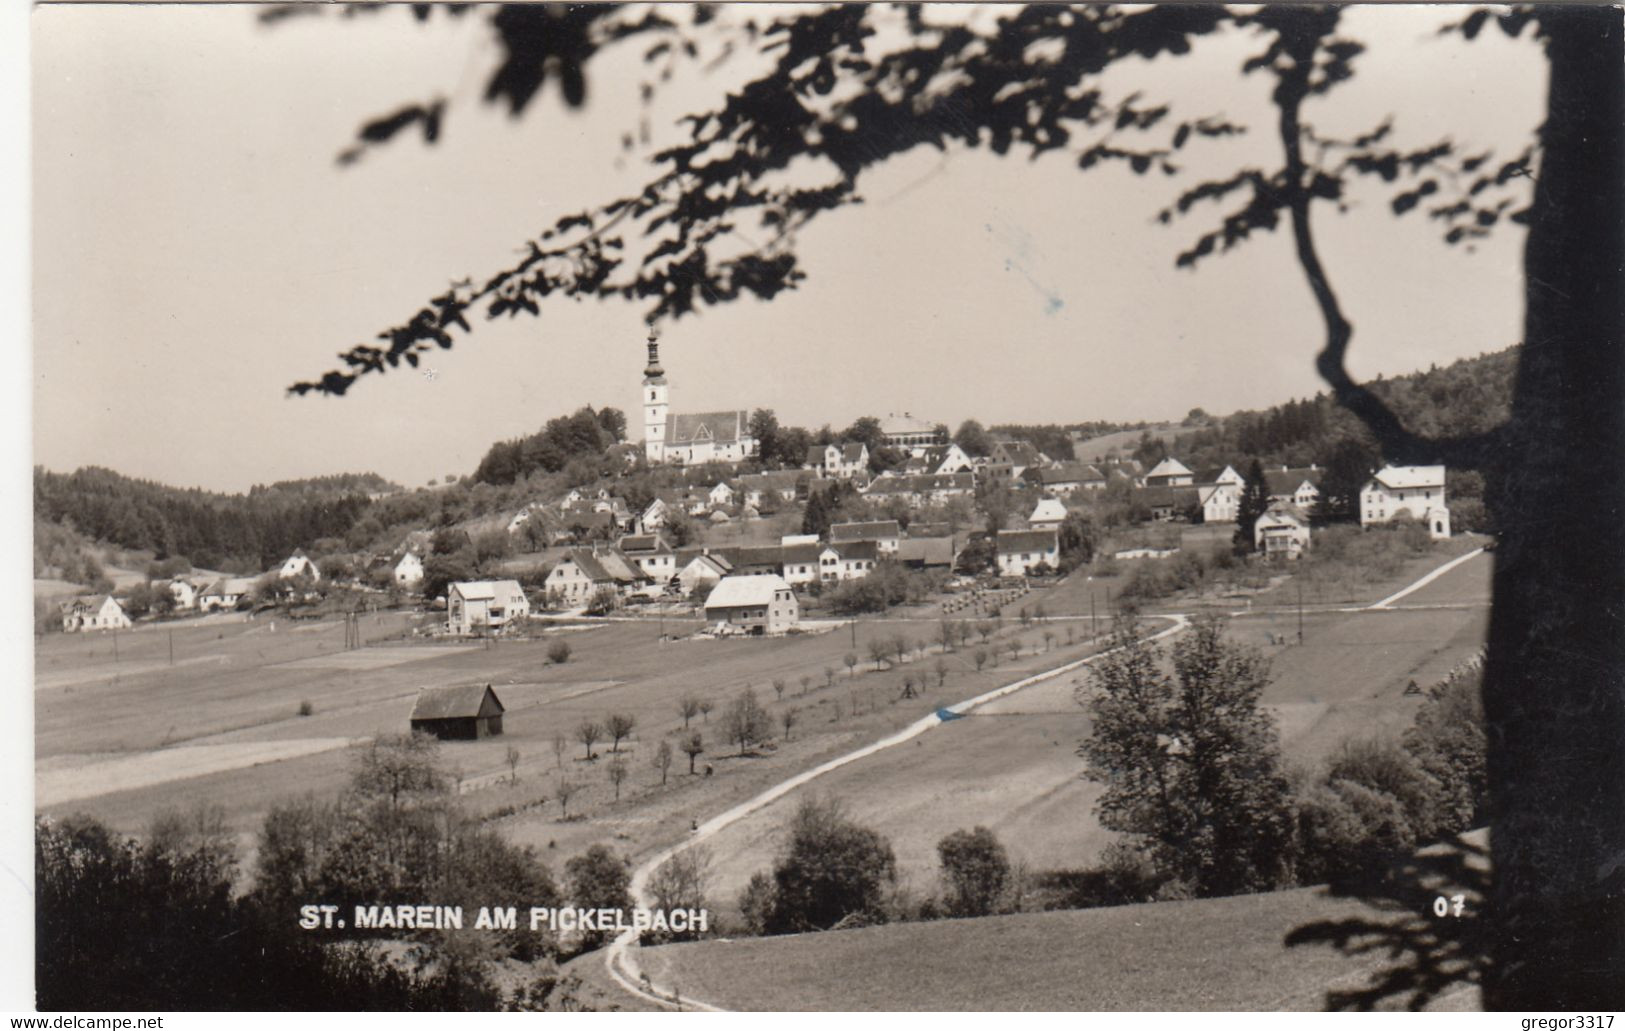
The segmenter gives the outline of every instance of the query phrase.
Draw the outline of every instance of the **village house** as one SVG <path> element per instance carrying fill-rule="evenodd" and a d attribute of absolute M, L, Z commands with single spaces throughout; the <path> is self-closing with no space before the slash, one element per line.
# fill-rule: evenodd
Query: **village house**
<path fill-rule="evenodd" d="M 820 557 L 824 547 L 815 538 L 810 542 L 802 542 L 781 545 L 780 564 L 781 574 L 788 583 L 798 585 L 816 582 L 820 579 Z"/>
<path fill-rule="evenodd" d="M 1192 487 L 1149 486 L 1133 490 L 1130 503 L 1144 507 L 1152 521 L 1161 522 L 1190 517 L 1192 513 L 1200 508 L 1200 491 Z"/>
<path fill-rule="evenodd" d="M 902 540 L 893 558 L 907 568 L 918 570 L 938 569 L 950 572 L 957 558 L 954 536 L 945 535 L 936 537 L 910 537 Z"/>
<path fill-rule="evenodd" d="M 1235 521 L 1238 513 L 1240 496 L 1245 480 L 1233 467 L 1227 465 L 1220 471 L 1203 475 L 1197 485 L 1197 489 L 1205 523 L 1231 523 Z"/>
<path fill-rule="evenodd" d="M 796 470 L 777 470 L 756 474 L 752 474 L 739 477 L 739 491 L 746 504 L 761 511 L 765 505 L 775 505 L 779 502 L 788 502 L 796 500 L 807 477 L 806 473 Z"/>
<path fill-rule="evenodd" d="M 859 442 L 845 444 L 831 443 L 823 446 L 813 445 L 809 446 L 804 467 L 825 478 L 838 479 L 850 479 L 867 473 L 869 462 L 869 452 L 866 444 Z"/>
<path fill-rule="evenodd" d="M 490 684 L 424 688 L 419 692 L 409 719 L 411 732 L 428 734 L 443 740 L 474 740 L 503 734 L 502 720 L 505 709 Z"/>
<path fill-rule="evenodd" d="M 1447 538 L 1451 535 L 1450 514 L 1446 504 L 1445 469 L 1443 465 L 1417 466 L 1398 466 L 1388 465 L 1373 475 L 1361 491 L 1360 500 L 1361 526 L 1388 524 L 1402 513 L 1427 526 L 1430 536 L 1436 539 Z"/>
<path fill-rule="evenodd" d="M 650 533 L 664 526 L 670 509 L 664 499 L 656 497 L 649 503 L 638 517 L 637 522 L 638 533 Z"/>
<path fill-rule="evenodd" d="M 1105 478 L 1105 485 L 1122 481 L 1136 488 L 1145 486 L 1145 471 L 1140 462 L 1134 459 L 1120 459 L 1101 463 L 1097 467 Z"/>
<path fill-rule="evenodd" d="M 198 585 L 182 577 L 176 577 L 161 586 L 169 591 L 176 611 L 187 611 L 196 607 L 199 590 Z"/>
<path fill-rule="evenodd" d="M 529 616 L 529 604 L 522 587 L 515 579 L 489 581 L 455 582 L 447 587 L 447 630 L 453 634 L 469 634 L 489 630 L 496 630 Z"/>
<path fill-rule="evenodd" d="M 882 556 L 877 543 L 871 540 L 826 545 L 819 554 L 819 579 L 823 582 L 838 582 L 867 577 L 873 570 Z"/>
<path fill-rule="evenodd" d="M 637 566 L 616 548 L 596 545 L 591 548 L 572 549 L 559 559 L 544 581 L 546 592 L 560 598 L 567 606 L 576 607 L 588 604 L 601 589 L 609 588 L 618 596 L 650 581 Z"/>
<path fill-rule="evenodd" d="M 1255 549 L 1270 559 L 1296 559 L 1311 546 L 1310 520 L 1302 508 L 1292 503 L 1274 502 L 1256 521 L 1254 527 Z"/>
<path fill-rule="evenodd" d="M 904 475 L 929 474 L 975 473 L 976 464 L 957 444 L 949 443 L 926 448 L 912 455 L 895 471 Z"/>
<path fill-rule="evenodd" d="M 1012 468 L 1012 476 L 1020 480 L 1028 469 L 1041 469 L 1051 464 L 1048 459 L 1030 442 L 1012 439 L 1000 439 L 995 442 L 990 455 L 992 461 L 1009 464 Z"/>
<path fill-rule="evenodd" d="M 1068 515 L 1065 507 L 1058 499 L 1045 497 L 1039 500 L 1033 511 L 1027 518 L 1028 528 L 1034 530 L 1058 530 Z"/>
<path fill-rule="evenodd" d="M 878 422 L 886 446 L 914 454 L 922 453 L 926 448 L 946 442 L 946 435 L 939 426 L 914 417 L 911 413 L 905 412 L 900 415 L 890 413 Z"/>
<path fill-rule="evenodd" d="M 1306 468 L 1291 468 L 1283 466 L 1278 469 L 1269 469 L 1264 471 L 1271 502 L 1288 503 L 1310 512 L 1320 499 L 1319 485 L 1323 471 L 1313 464 Z"/>
<path fill-rule="evenodd" d="M 1058 534 L 1053 530 L 1000 530 L 996 538 L 996 557 L 999 574 L 1005 577 L 1023 577 L 1041 566 L 1055 571 L 1059 565 Z"/>
<path fill-rule="evenodd" d="M 799 619 L 799 604 L 793 589 L 782 577 L 774 575 L 725 576 L 711 591 L 704 605 L 706 622 L 713 624 L 724 624 L 752 634 L 780 634 L 795 626 Z"/>
<path fill-rule="evenodd" d="M 681 594 L 687 598 L 698 590 L 715 584 L 733 571 L 733 565 L 725 556 L 704 551 L 691 552 L 685 551 L 678 554 L 677 564 L 678 570 L 676 576 Z"/>
<path fill-rule="evenodd" d="M 290 580 L 299 577 L 304 577 L 314 582 L 320 581 L 321 573 L 315 562 L 311 560 L 301 551 L 297 551 L 282 564 L 278 572 L 278 577 L 283 580 Z"/>
<path fill-rule="evenodd" d="M 651 327 L 648 343 L 648 360 L 642 383 L 642 405 L 644 417 L 644 450 L 648 462 L 698 465 L 713 462 L 736 464 L 757 453 L 758 444 L 750 432 L 748 412 L 741 410 L 680 414 L 669 412 L 669 385 L 659 362 L 656 335 Z"/>
<path fill-rule="evenodd" d="M 1172 456 L 1166 456 L 1144 476 L 1144 482 L 1146 487 L 1166 487 L 1189 486 L 1194 483 L 1195 473 Z"/>
<path fill-rule="evenodd" d="M 1028 470 L 1023 479 L 1048 493 L 1060 496 L 1069 496 L 1080 491 L 1103 489 L 1106 484 L 1106 477 L 1094 466 L 1076 462 L 1066 462 L 1055 465 L 1039 467 Z"/>
<path fill-rule="evenodd" d="M 409 588 L 421 583 L 424 575 L 424 566 L 420 557 L 415 552 L 407 551 L 394 566 L 392 574 L 395 583 L 400 586 Z"/>
<path fill-rule="evenodd" d="M 200 612 L 235 609 L 243 599 L 251 595 L 255 582 L 254 578 L 244 577 L 231 577 L 217 580 L 198 595 L 198 607 Z"/>
<path fill-rule="evenodd" d="M 834 523 L 829 527 L 828 542 L 835 545 L 865 541 L 873 541 L 882 556 L 895 553 L 902 536 L 902 531 L 897 520 L 879 520 L 877 521 Z"/>
<path fill-rule="evenodd" d="M 997 462 L 988 457 L 975 460 L 973 472 L 977 486 L 993 486 L 1012 487 L 1015 483 L 1014 467 L 1009 462 Z"/>
<path fill-rule="evenodd" d="M 724 481 L 720 481 L 709 489 L 707 496 L 712 507 L 720 507 L 733 505 L 735 494 L 734 488 Z"/>
<path fill-rule="evenodd" d="M 131 621 L 118 600 L 110 595 L 102 594 L 77 597 L 61 605 L 62 629 L 66 632 L 80 632 L 93 630 L 124 629 L 131 627 Z"/>
<path fill-rule="evenodd" d="M 677 573 L 677 563 L 676 554 L 660 535 L 656 534 L 626 535 L 618 543 L 621 554 L 651 580 L 662 587 L 668 584 Z"/>

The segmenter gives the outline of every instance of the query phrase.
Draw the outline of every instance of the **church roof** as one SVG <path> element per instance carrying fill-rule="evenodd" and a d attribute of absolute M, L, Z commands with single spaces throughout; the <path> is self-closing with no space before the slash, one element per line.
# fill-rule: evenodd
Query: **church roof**
<path fill-rule="evenodd" d="M 703 443 L 736 443 L 748 436 L 748 414 L 742 410 L 684 414 L 669 414 L 667 418 L 666 437 L 665 443 L 667 447 Z"/>

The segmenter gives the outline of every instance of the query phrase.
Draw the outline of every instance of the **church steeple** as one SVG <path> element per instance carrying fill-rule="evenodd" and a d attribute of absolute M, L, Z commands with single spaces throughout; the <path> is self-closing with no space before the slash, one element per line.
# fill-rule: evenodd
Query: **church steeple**
<path fill-rule="evenodd" d="M 648 363 L 644 372 L 646 382 L 662 378 L 664 373 L 658 358 L 658 331 L 653 323 L 650 323 L 647 343 L 648 353 Z"/>

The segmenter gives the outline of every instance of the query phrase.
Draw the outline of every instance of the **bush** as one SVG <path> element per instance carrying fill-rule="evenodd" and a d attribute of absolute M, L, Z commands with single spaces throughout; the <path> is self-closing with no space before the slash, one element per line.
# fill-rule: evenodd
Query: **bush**
<path fill-rule="evenodd" d="M 314 712 L 314 705 L 308 700 L 302 700 L 299 705 L 298 710 L 298 716 L 305 717 L 311 716 Z"/>
<path fill-rule="evenodd" d="M 1422 767 L 1415 757 L 1393 740 L 1372 738 L 1345 741 L 1330 759 L 1326 778 L 1328 782 L 1348 781 L 1385 794 L 1400 802 L 1415 838 L 1422 841 L 1432 840 L 1438 829 L 1437 809 L 1440 786 Z"/>
<path fill-rule="evenodd" d="M 565 874 L 569 882 L 571 904 L 581 908 L 592 909 L 605 908 L 631 910 L 633 903 L 628 889 L 630 878 L 625 863 L 604 845 L 594 845 L 582 854 L 566 861 Z M 612 932 L 603 930 L 581 931 L 581 943 L 583 951 L 595 948 L 609 940 Z"/>
<path fill-rule="evenodd" d="M 772 899 L 764 925 L 764 934 L 784 934 L 886 922 L 889 917 L 889 899 L 896 885 L 896 860 L 889 842 L 877 832 L 848 821 L 837 801 L 803 801 L 790 822 L 788 843 L 774 867 Z"/>
<path fill-rule="evenodd" d="M 1116 842 L 1104 849 L 1096 865 L 1079 870 L 1059 870 L 1046 872 L 1033 878 L 1041 909 L 1079 909 L 1144 903 L 1162 899 L 1167 878 L 1159 875 L 1143 851 L 1126 842 Z"/>
<path fill-rule="evenodd" d="M 1298 879 L 1300 883 L 1364 883 L 1379 879 L 1389 866 L 1415 851 L 1417 840 L 1402 803 L 1392 795 L 1346 779 L 1312 785 L 1298 800 Z"/>
<path fill-rule="evenodd" d="M 1463 676 L 1433 691 L 1417 713 L 1403 740 L 1406 748 L 1437 785 L 1435 834 L 1449 836 L 1480 825 L 1487 820 L 1487 743 L 1480 691 L 1480 676 Z"/>
<path fill-rule="evenodd" d="M 561 640 L 551 642 L 547 650 L 547 657 L 552 664 L 564 664 L 569 660 L 572 650 L 568 642 Z"/>
<path fill-rule="evenodd" d="M 937 843 L 943 883 L 942 909 L 950 916 L 984 916 L 1000 911 L 1010 887 L 1011 867 L 1007 853 L 994 834 L 985 827 L 979 826 L 970 831 L 959 830 L 946 836 Z"/>

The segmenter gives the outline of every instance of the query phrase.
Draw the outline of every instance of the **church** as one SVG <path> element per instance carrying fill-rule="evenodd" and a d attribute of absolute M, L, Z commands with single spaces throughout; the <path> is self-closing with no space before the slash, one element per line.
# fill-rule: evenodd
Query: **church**
<path fill-rule="evenodd" d="M 683 414 L 672 414 L 669 409 L 669 387 L 658 357 L 657 335 L 651 327 L 648 343 L 648 363 L 644 371 L 642 404 L 643 408 L 645 453 L 649 462 L 693 465 L 711 462 L 737 463 L 757 453 L 757 442 L 750 434 L 748 412 L 741 410 Z"/>

